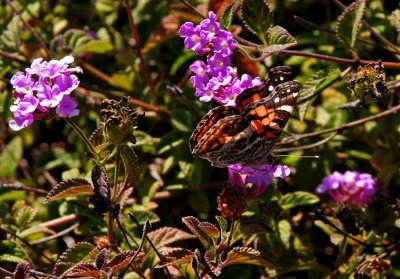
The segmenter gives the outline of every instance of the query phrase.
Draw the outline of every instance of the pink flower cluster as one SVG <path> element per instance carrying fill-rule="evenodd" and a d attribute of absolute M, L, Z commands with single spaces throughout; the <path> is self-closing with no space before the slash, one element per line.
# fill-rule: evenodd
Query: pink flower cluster
<path fill-rule="evenodd" d="M 199 25 L 194 26 L 192 22 L 187 22 L 182 25 L 179 31 L 179 35 L 184 39 L 184 44 L 187 49 L 191 49 L 199 55 L 206 54 L 206 63 L 199 60 L 195 61 L 189 68 L 194 74 L 190 80 L 196 90 L 195 94 L 201 101 L 206 102 L 214 100 L 223 105 L 236 106 L 236 97 L 245 89 L 261 84 L 259 76 L 254 79 L 249 75 L 245 74 L 240 77 L 237 76 L 237 68 L 231 66 L 231 56 L 236 46 L 232 33 L 221 29 L 219 24 L 216 20 L 216 14 L 209 11 L 208 18 L 203 20 Z"/>
<path fill-rule="evenodd" d="M 77 116 L 79 112 L 76 101 L 73 100 L 70 95 L 79 85 L 79 79 L 72 73 L 82 73 L 81 67 L 69 68 L 69 66 L 75 59 L 71 56 L 67 56 L 60 60 L 43 61 L 43 58 L 38 58 L 33 61 L 30 68 L 27 68 L 25 73 L 20 71 L 14 74 L 11 80 L 14 90 L 14 103 L 10 108 L 15 119 L 9 121 L 10 128 L 16 131 L 29 126 L 36 120 L 41 119 L 49 113 L 53 112 L 62 117 L 70 117 Z"/>
<path fill-rule="evenodd" d="M 377 187 L 377 183 L 375 179 L 370 174 L 366 173 L 361 173 L 357 171 L 347 171 L 343 174 L 335 171 L 330 175 L 325 177 L 320 185 L 316 188 L 317 193 L 328 193 L 334 201 L 341 203 L 345 203 L 346 202 L 350 205 L 358 208 L 367 205 L 372 199 L 376 191 Z"/>
<path fill-rule="evenodd" d="M 253 199 L 258 198 L 261 194 L 265 192 L 270 184 L 272 184 L 273 178 L 283 178 L 287 177 L 290 173 L 290 169 L 286 165 L 282 165 L 278 164 L 274 166 L 270 165 L 261 165 L 256 167 L 244 167 L 240 165 L 236 164 L 228 167 L 229 175 L 229 180 L 230 184 L 239 187 L 246 187 L 250 183 L 252 187 L 248 189 L 248 197 Z"/>

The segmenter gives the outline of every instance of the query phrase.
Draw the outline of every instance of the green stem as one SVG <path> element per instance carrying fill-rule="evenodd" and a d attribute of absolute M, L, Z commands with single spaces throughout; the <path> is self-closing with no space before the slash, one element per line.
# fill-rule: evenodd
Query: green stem
<path fill-rule="evenodd" d="M 87 146 L 90 151 L 93 155 L 95 160 L 97 161 L 98 157 L 97 153 L 94 148 L 94 147 L 88 139 L 84 134 L 82 130 L 69 118 L 64 118 L 66 121 L 78 134 Z"/>

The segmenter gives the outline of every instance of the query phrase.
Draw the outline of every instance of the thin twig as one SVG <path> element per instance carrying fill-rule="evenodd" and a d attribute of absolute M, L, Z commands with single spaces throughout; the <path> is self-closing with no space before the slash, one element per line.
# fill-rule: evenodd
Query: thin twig
<path fill-rule="evenodd" d="M 110 76 L 103 72 L 98 69 L 92 65 L 86 62 L 84 62 L 82 61 L 80 65 L 86 70 L 88 71 L 99 78 L 103 80 L 109 84 L 113 83 L 112 82 L 112 78 Z"/>
<path fill-rule="evenodd" d="M 48 278 L 60 279 L 60 277 L 56 276 L 46 273 L 38 271 L 32 269 L 30 270 L 29 271 L 30 275 L 39 276 L 45 277 Z"/>
<path fill-rule="evenodd" d="M 387 110 L 377 114 L 373 115 L 354 121 L 346 123 L 337 127 L 335 127 L 319 131 L 298 135 L 294 137 L 283 138 L 280 144 L 285 144 L 289 143 L 305 138 L 317 136 L 328 133 L 335 132 L 339 132 L 348 128 L 349 128 L 360 125 L 369 121 L 375 120 L 386 116 L 394 113 L 400 110 L 400 105 L 397 105 Z"/>
<path fill-rule="evenodd" d="M 181 0 L 181 2 L 191 9 L 194 12 L 200 16 L 200 17 L 205 18 L 207 17 L 204 15 L 195 7 L 186 0 Z"/>
<path fill-rule="evenodd" d="M 30 192 L 34 192 L 41 195 L 47 195 L 48 191 L 42 189 L 36 188 L 34 188 L 30 187 L 15 183 L 8 183 L 6 184 L 1 184 L 0 187 L 7 188 L 15 189 L 16 190 L 22 190 Z"/>
<path fill-rule="evenodd" d="M 130 239 L 134 242 L 136 246 L 140 246 L 139 245 L 134 238 L 134 237 L 129 234 L 129 233 L 122 224 L 119 219 L 120 218 L 116 218 L 116 221 L 118 226 L 121 230 L 123 233 L 125 240 L 126 241 L 128 246 L 129 246 L 130 250 L 134 250 L 133 249 L 129 242 L 128 237 L 128 235 Z"/>
<path fill-rule="evenodd" d="M 129 98 L 129 103 L 133 104 L 139 107 L 141 107 L 147 110 L 156 112 L 157 113 L 161 113 L 169 117 L 171 114 L 170 110 L 162 109 L 160 107 L 150 104 L 144 102 L 140 100 L 130 97 Z M 108 90 L 96 86 L 83 83 L 80 83 L 80 87 L 90 91 L 94 91 L 102 94 L 109 98 L 117 99 L 121 99 L 123 96 L 114 93 Z M 123 91 L 124 94 L 128 92 Z"/>
<path fill-rule="evenodd" d="M 63 119 L 77 132 L 80 137 L 85 143 L 87 147 L 90 151 L 94 157 L 95 160 L 99 159 L 97 153 L 92 144 L 85 135 L 82 131 L 70 118 L 67 117 Z"/>
<path fill-rule="evenodd" d="M 12 54 L 10 54 L 4 51 L 0 50 L 0 56 L 7 59 L 15 61 L 22 64 L 27 64 L 29 63 Z"/>
<path fill-rule="evenodd" d="M 0 268 L 0 272 L 4 273 L 8 275 L 11 275 L 12 277 L 13 273 L 1 267 Z"/>
<path fill-rule="evenodd" d="M 38 33 L 33 29 L 30 25 L 22 16 L 20 12 L 16 9 L 14 5 L 10 0 L 6 0 L 6 3 L 10 6 L 13 11 L 19 18 L 23 23 L 25 26 L 31 33 L 35 38 L 39 44 L 45 51 L 48 56 L 48 57 L 52 57 L 50 50 L 47 47 L 45 43 Z"/>
<path fill-rule="evenodd" d="M 326 143 L 333 139 L 337 134 L 337 133 L 338 132 L 334 133 L 328 137 L 324 139 L 314 143 L 308 145 L 292 147 L 287 148 L 275 149 L 274 148 L 273 153 L 283 153 L 287 152 L 303 150 L 310 149 L 317 147 Z"/>
<path fill-rule="evenodd" d="M 79 225 L 79 223 L 77 223 L 73 225 L 64 230 L 61 231 L 53 235 L 48 236 L 37 240 L 35 241 L 31 241 L 30 243 L 31 245 L 35 245 L 46 242 L 50 240 L 52 240 L 65 235 L 71 231 L 72 231 L 78 227 Z"/>
<path fill-rule="evenodd" d="M 134 19 L 132 13 L 132 9 L 128 0 L 124 0 L 128 16 L 129 22 L 132 32 L 134 38 L 136 43 L 136 47 L 135 48 L 138 56 L 141 62 L 141 67 L 147 83 L 150 89 L 152 97 L 152 102 L 153 104 L 157 104 L 157 94 L 156 89 L 151 78 L 149 71 L 142 52 L 140 40 Z"/>

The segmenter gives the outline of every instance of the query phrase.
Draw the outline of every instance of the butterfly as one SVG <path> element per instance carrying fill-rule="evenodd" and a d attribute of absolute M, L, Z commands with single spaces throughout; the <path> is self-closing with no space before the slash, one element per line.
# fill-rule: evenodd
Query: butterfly
<path fill-rule="evenodd" d="M 215 167 L 226 167 L 233 164 L 239 164 L 243 166 L 254 166 L 271 163 L 270 151 L 278 139 L 290 116 L 296 101 L 300 88 L 298 81 L 292 79 L 292 71 L 290 67 L 279 66 L 270 69 L 266 79 L 259 85 L 245 90 L 236 98 L 236 107 L 230 106 L 219 106 L 209 111 L 197 125 L 189 141 L 190 148 L 193 155 L 206 159 Z"/>

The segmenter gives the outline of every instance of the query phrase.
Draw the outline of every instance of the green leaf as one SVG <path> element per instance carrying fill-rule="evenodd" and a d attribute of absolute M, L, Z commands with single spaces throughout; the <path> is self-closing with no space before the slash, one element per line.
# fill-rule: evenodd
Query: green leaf
<path fill-rule="evenodd" d="M 91 250 L 97 249 L 95 246 L 87 242 L 81 242 L 76 244 L 72 247 L 63 252 L 62 254 L 57 261 L 54 267 L 53 274 L 58 275 L 60 275 L 77 264 L 85 260 L 86 256 L 87 256 L 93 251 Z"/>
<path fill-rule="evenodd" d="M 110 84 L 114 86 L 128 91 L 132 91 L 133 89 L 134 72 L 124 73 L 120 72 L 122 73 L 120 73 L 113 73 L 111 77 Z"/>
<path fill-rule="evenodd" d="M 220 232 L 218 228 L 214 225 L 208 222 L 202 222 L 198 224 L 198 228 L 208 235 L 212 240 L 215 247 L 217 244 L 217 242 L 220 236 Z"/>
<path fill-rule="evenodd" d="M 188 133 L 192 132 L 192 128 L 191 115 L 189 110 L 178 109 L 174 109 L 172 115 L 172 117 L 171 122 L 174 127 L 183 132 Z"/>
<path fill-rule="evenodd" d="M 87 43 L 78 47 L 75 49 L 73 54 L 76 55 L 77 55 L 84 52 L 95 53 L 102 54 L 110 51 L 113 50 L 113 46 L 109 41 L 99 40 L 95 40 Z"/>
<path fill-rule="evenodd" d="M 264 44 L 266 41 L 266 36 L 267 32 L 272 25 L 273 21 L 273 16 L 266 0 L 243 0 L 241 7 L 241 17 L 243 21 L 244 26 L 251 32 L 259 37 Z"/>
<path fill-rule="evenodd" d="M 225 9 L 222 13 L 220 18 L 219 21 L 220 25 L 222 29 L 229 29 L 230 25 L 231 26 L 233 16 L 234 6 L 235 8 L 235 3 L 233 3 L 226 7 Z"/>
<path fill-rule="evenodd" d="M 5 261 L 9 262 L 16 263 L 26 262 L 26 260 L 17 256 L 8 254 L 4 254 L 0 255 L 0 261 Z"/>
<path fill-rule="evenodd" d="M 289 209 L 297 206 L 308 205 L 314 204 L 320 201 L 319 197 L 309 192 L 301 191 L 295 191 L 297 192 L 288 193 L 282 196 L 279 201 L 280 206 L 284 209 Z"/>
<path fill-rule="evenodd" d="M 20 230 L 24 229 L 32 222 L 36 215 L 36 213 L 37 211 L 33 208 L 29 206 L 24 206 L 18 210 L 16 214 L 15 219 L 17 225 Z"/>
<path fill-rule="evenodd" d="M 345 9 L 342 14 L 338 18 L 336 24 L 336 33 L 339 40 L 347 47 L 354 50 L 353 48 L 358 34 L 362 24 L 362 20 L 365 9 L 366 4 L 366 0 L 357 0 L 347 7 Z"/>
<path fill-rule="evenodd" d="M 300 120 L 303 121 L 306 113 L 308 109 L 314 101 L 316 94 L 326 87 L 331 84 L 339 78 L 340 78 L 340 72 L 337 68 L 329 71 L 327 70 L 319 70 L 314 73 L 303 85 L 299 93 L 300 99 L 297 101 L 301 103 L 298 105 L 299 115 Z"/>
<path fill-rule="evenodd" d="M 217 219 L 219 226 L 221 234 L 221 241 L 222 243 L 226 241 L 227 240 L 229 235 L 228 234 L 229 227 L 228 223 L 225 219 L 220 216 L 218 216 L 214 217 Z"/>
<path fill-rule="evenodd" d="M 84 195 L 94 195 L 93 188 L 90 183 L 86 180 L 81 178 L 74 178 L 61 182 L 54 187 L 52 189 L 48 194 L 45 199 L 44 203 L 49 203 L 56 200 L 63 199 L 69 197 Z"/>
<path fill-rule="evenodd" d="M 276 269 L 280 267 L 271 259 L 267 257 L 262 255 L 259 251 L 253 248 L 249 247 L 236 247 L 227 253 L 227 257 L 223 264 L 224 267 L 231 265 L 238 264 L 247 264 L 256 265 L 264 267 L 271 269 Z"/>
<path fill-rule="evenodd" d="M 284 47 L 285 49 L 290 47 L 296 45 L 297 43 L 296 39 L 285 29 L 282 27 L 278 25 L 271 27 L 267 32 L 267 40 L 269 45 L 279 45 Z"/>
<path fill-rule="evenodd" d="M 161 228 L 156 230 L 149 233 L 148 232 L 148 236 L 151 240 L 154 245 L 158 248 L 162 248 L 171 244 L 175 242 L 191 238 L 194 238 L 195 236 L 184 231 L 176 228 L 170 227 L 163 227 Z"/>
<path fill-rule="evenodd" d="M 2 149 L 2 152 L 0 156 L 0 177 L 8 178 L 12 178 L 15 174 L 18 167 L 19 161 L 21 160 L 23 152 L 23 143 L 21 137 L 17 136 L 11 140 L 6 147 Z"/>

